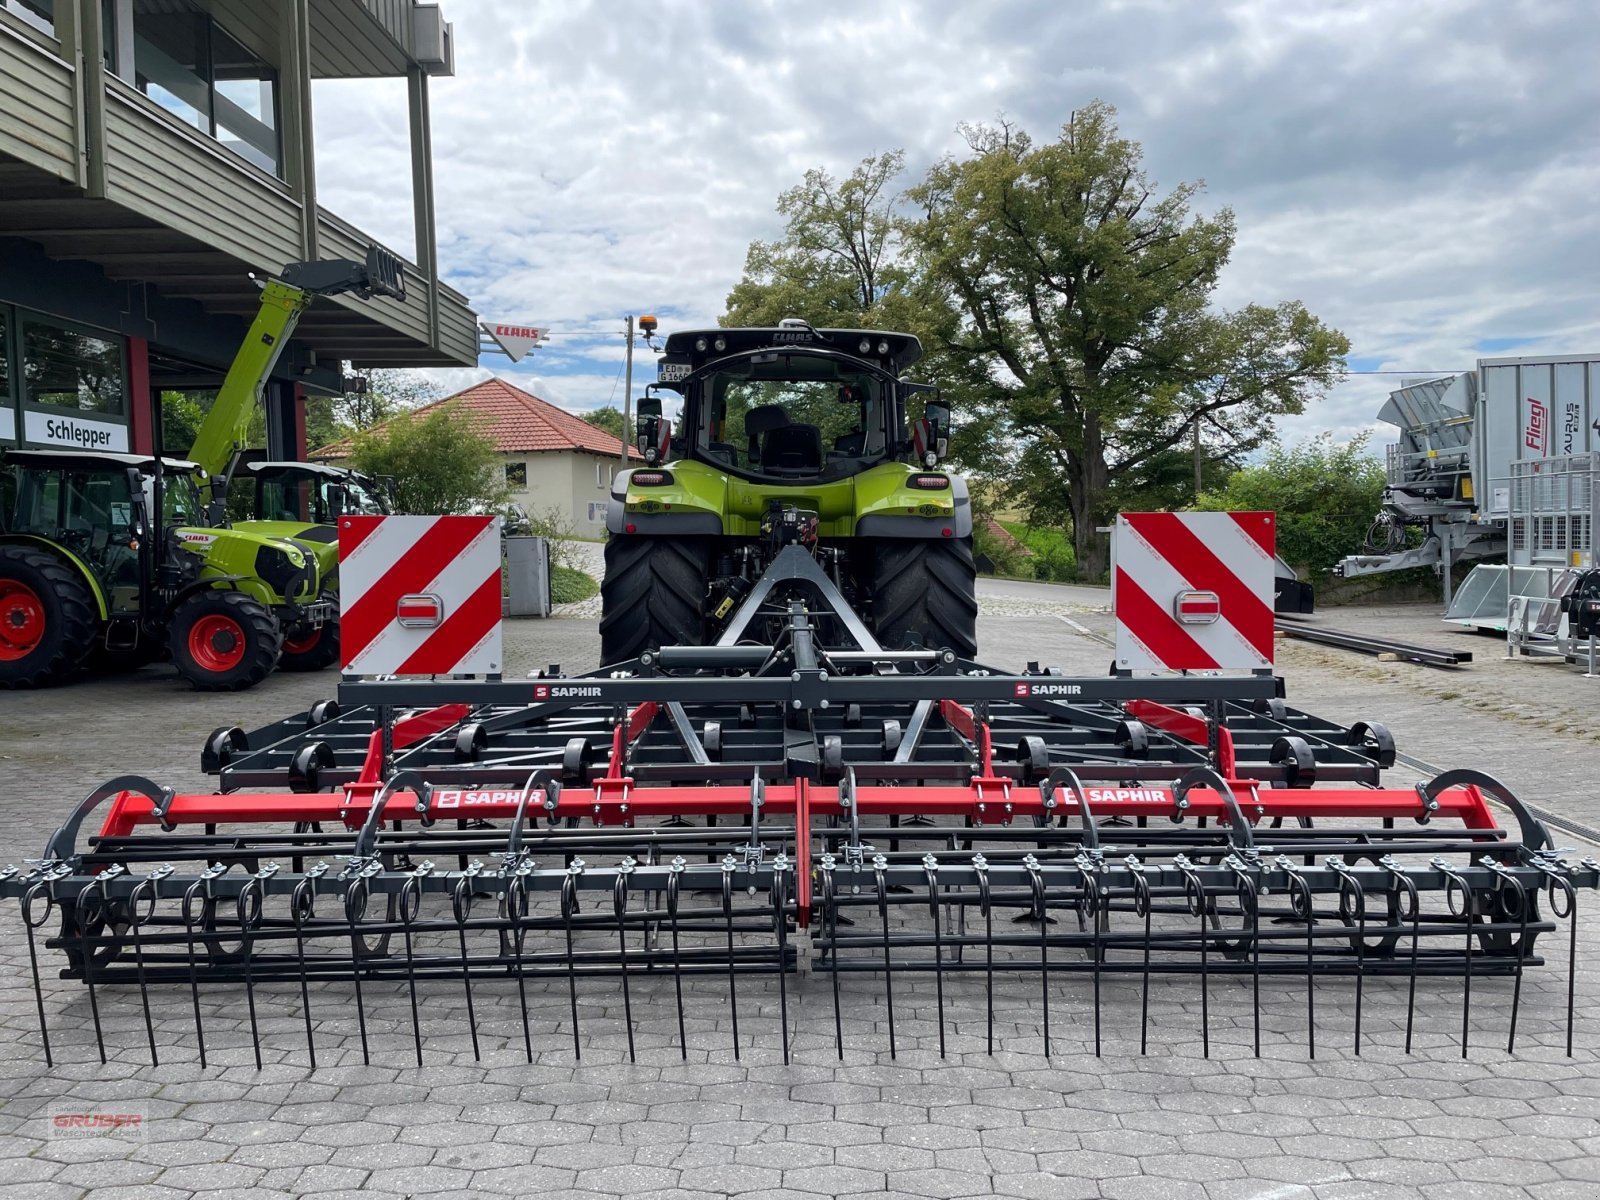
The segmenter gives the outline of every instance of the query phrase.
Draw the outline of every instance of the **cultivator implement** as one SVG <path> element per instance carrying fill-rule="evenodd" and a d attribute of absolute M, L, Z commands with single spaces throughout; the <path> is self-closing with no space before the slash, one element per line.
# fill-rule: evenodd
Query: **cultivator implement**
<path fill-rule="evenodd" d="M 1544 965 L 1538 939 L 1561 929 L 1565 942 L 1567 1053 L 1571 1053 L 1578 890 L 1600 886 L 1600 863 L 1572 860 L 1514 793 L 1477 771 L 1450 771 L 1411 787 L 1382 786 L 1396 749 L 1381 724 L 1333 725 L 1286 706 L 1270 674 L 1068 677 L 1034 668 L 1011 675 L 939 650 L 886 651 L 858 626 L 825 576 L 798 550 L 782 587 L 752 596 L 735 628 L 764 638 L 665 649 L 582 676 L 551 669 L 532 679 L 345 680 L 339 698 L 260 731 L 218 730 L 202 750 L 218 794 L 177 794 L 143 777 L 114 778 L 87 795 L 33 863 L 0 877 L 0 892 L 21 902 L 45 1055 L 56 1053 L 43 974 L 52 961 L 84 986 L 99 1055 L 107 1056 L 106 1006 L 126 1015 L 132 985 L 152 1060 L 162 1052 L 152 1008 L 186 1007 L 203 1063 L 213 998 L 236 1004 L 262 1062 L 261 988 L 277 1013 L 294 1012 L 313 1064 L 325 1019 L 355 1017 L 363 1060 L 402 1033 L 420 1065 L 435 1031 L 467 1032 L 533 1059 L 558 1037 L 584 1054 L 583 1013 L 595 1000 L 620 1001 L 631 1058 L 642 1005 L 672 1013 L 677 1054 L 749 1049 L 752 1007 L 775 1011 L 784 1059 L 798 1036 L 829 1038 L 842 1059 L 850 1010 L 841 981 L 868 974 L 878 982 L 886 1050 L 902 1050 L 907 1003 L 934 1013 L 941 1054 L 961 1012 L 983 1011 L 983 1045 L 995 1049 L 997 988 L 1024 990 L 1042 1051 L 1150 1042 L 1152 978 L 1192 981 L 1202 1050 L 1212 1053 L 1214 998 L 1250 998 L 1252 1052 L 1262 1054 L 1264 991 L 1305 1006 L 1296 1031 L 1274 1020 L 1265 1037 L 1302 1036 L 1312 1056 L 1331 1034 L 1318 1002 L 1354 1000 L 1353 1021 L 1337 1033 L 1358 1054 L 1375 1040 L 1411 1051 L 1419 1012 L 1436 1013 L 1440 986 L 1458 994 L 1462 1055 L 1483 1023 L 1474 981 L 1492 980 L 1498 1038 L 1515 1050 L 1526 972 Z M 705 1028 L 709 988 L 721 1029 Z M 514 1019 L 484 1023 L 486 1005 Z"/>

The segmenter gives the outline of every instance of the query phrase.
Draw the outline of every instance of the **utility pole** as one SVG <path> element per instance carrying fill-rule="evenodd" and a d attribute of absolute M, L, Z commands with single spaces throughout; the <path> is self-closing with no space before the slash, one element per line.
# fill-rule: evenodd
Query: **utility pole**
<path fill-rule="evenodd" d="M 626 341 L 625 382 L 620 441 L 620 469 L 626 471 L 629 466 L 629 447 L 628 432 L 631 409 L 631 400 L 633 357 L 635 334 L 635 317 L 631 314 L 626 317 Z"/>
<path fill-rule="evenodd" d="M 1193 429 L 1193 456 L 1194 492 L 1197 500 L 1203 487 L 1203 463 L 1200 418 L 1197 413 Z"/>

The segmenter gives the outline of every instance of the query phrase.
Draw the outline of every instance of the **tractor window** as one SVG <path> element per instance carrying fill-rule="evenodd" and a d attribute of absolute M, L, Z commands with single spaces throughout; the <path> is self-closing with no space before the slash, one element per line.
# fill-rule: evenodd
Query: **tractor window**
<path fill-rule="evenodd" d="M 354 479 L 349 479 L 343 483 L 344 499 L 344 512 L 363 515 L 386 515 L 387 509 L 380 498 Z"/>
<path fill-rule="evenodd" d="M 886 423 L 885 383 L 875 375 L 855 370 L 835 359 L 771 352 L 710 376 L 702 384 L 697 446 L 704 457 L 752 474 L 777 477 L 841 477 L 888 456 L 890 441 Z"/>
<path fill-rule="evenodd" d="M 320 490 L 313 488 L 307 478 L 300 474 L 278 473 L 260 476 L 260 500 L 256 514 L 257 519 L 273 521 L 326 523 L 329 519 L 326 514 L 326 504 Z"/>
<path fill-rule="evenodd" d="M 203 506 L 195 478 L 188 474 L 175 474 L 163 476 L 163 506 L 165 523 L 169 526 L 184 525 L 201 525 L 205 523 Z"/>
<path fill-rule="evenodd" d="M 61 527 L 60 513 L 61 477 L 57 472 L 31 469 L 20 469 L 17 478 L 18 492 L 10 532 L 28 534 L 53 539 Z"/>

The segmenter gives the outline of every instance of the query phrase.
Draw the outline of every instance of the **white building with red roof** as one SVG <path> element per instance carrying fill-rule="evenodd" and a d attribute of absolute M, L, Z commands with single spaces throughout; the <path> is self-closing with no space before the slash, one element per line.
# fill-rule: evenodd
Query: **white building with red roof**
<path fill-rule="evenodd" d="M 556 509 L 569 519 L 579 536 L 602 537 L 611 481 L 620 466 L 618 439 L 579 417 L 501 379 L 493 378 L 413 411 L 423 413 L 447 405 L 494 442 L 501 455 L 513 502 L 535 517 Z M 336 459 L 347 455 L 350 444 L 347 439 L 312 453 L 316 459 Z M 629 457 L 641 459 L 636 450 Z"/>

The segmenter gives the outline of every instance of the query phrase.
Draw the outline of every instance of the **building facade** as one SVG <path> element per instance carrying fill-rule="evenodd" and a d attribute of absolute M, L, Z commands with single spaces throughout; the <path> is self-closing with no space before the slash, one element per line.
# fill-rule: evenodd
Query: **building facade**
<path fill-rule="evenodd" d="M 216 388 L 256 311 L 258 293 L 250 275 L 274 275 L 289 261 L 364 257 L 372 238 L 317 204 L 311 84 L 313 78 L 396 77 L 407 78 L 417 262 L 405 264 L 406 300 L 323 298 L 307 312 L 266 389 L 268 450 L 275 457 L 304 457 L 302 395 L 340 389 L 342 365 L 414 367 L 474 364 L 477 352 L 476 321 L 464 297 L 439 282 L 434 225 L 427 79 L 453 70 L 450 31 L 437 6 L 408 0 L 0 0 L 0 444 L 184 453 L 186 446 L 160 446 L 162 391 Z"/>

